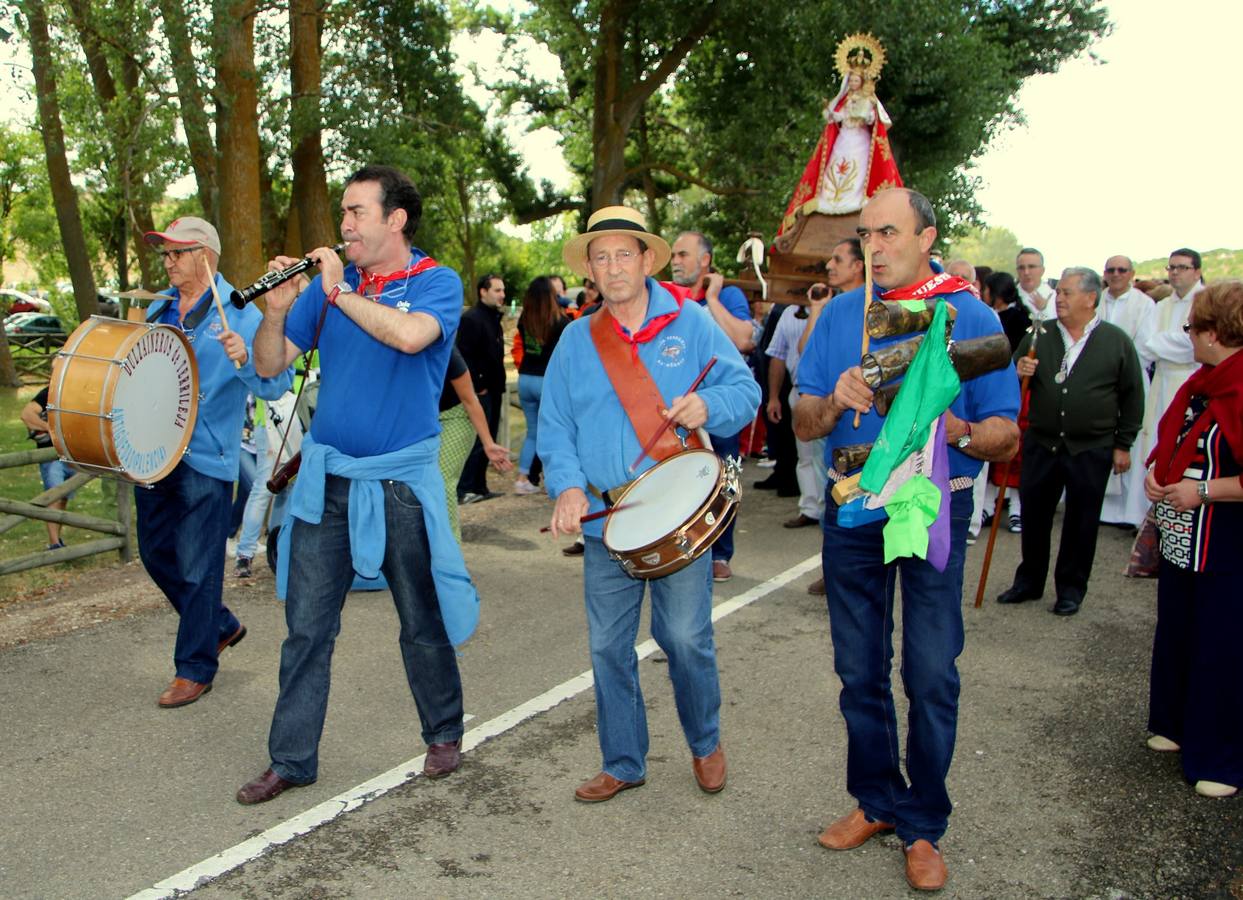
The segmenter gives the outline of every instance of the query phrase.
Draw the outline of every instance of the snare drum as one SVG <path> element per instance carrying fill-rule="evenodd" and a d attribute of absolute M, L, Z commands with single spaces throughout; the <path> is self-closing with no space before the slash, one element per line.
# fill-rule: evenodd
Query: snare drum
<path fill-rule="evenodd" d="M 48 400 L 48 420 L 53 442 L 63 461 L 81 470 L 106 474 L 147 486 L 167 476 L 180 461 L 188 445 L 197 415 L 198 389 L 197 361 L 183 333 L 175 328 L 93 316 L 76 328 L 53 363 Z"/>
<path fill-rule="evenodd" d="M 633 577 L 646 579 L 662 577 L 684 568 L 704 553 L 734 517 L 740 497 L 740 462 L 723 463 L 711 450 L 696 449 L 682 452 L 666 459 L 644 473 L 613 498 L 617 507 L 626 506 L 608 517 L 603 532 L 603 541 L 610 554 Z"/>

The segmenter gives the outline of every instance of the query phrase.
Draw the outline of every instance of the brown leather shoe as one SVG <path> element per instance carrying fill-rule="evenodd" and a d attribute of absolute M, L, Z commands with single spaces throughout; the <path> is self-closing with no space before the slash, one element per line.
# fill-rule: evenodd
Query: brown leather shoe
<path fill-rule="evenodd" d="M 783 527 L 789 529 L 796 529 L 820 524 L 819 520 L 800 513 L 799 515 L 787 521 L 783 522 Z"/>
<path fill-rule="evenodd" d="M 239 623 L 238 629 L 228 637 L 220 641 L 218 645 L 218 657 L 226 649 L 234 646 L 240 643 L 247 634 L 247 628 Z"/>
<path fill-rule="evenodd" d="M 822 596 L 826 595 L 825 580 L 823 577 L 813 582 L 808 586 L 807 591 L 809 595 L 818 596 Z"/>
<path fill-rule="evenodd" d="M 616 796 L 619 792 L 640 786 L 645 783 L 645 778 L 634 782 L 621 781 L 606 773 L 601 773 L 579 786 L 574 793 L 577 800 L 590 803 L 607 801 Z"/>
<path fill-rule="evenodd" d="M 940 890 L 944 886 L 947 879 L 947 868 L 938 849 L 929 841 L 921 839 L 916 841 L 909 847 L 905 849 L 905 872 L 906 878 L 911 887 L 917 890 L 932 891 Z"/>
<path fill-rule="evenodd" d="M 699 786 L 702 790 L 708 793 L 716 793 L 722 790 L 726 782 L 726 761 L 722 746 L 718 745 L 717 749 L 706 757 L 693 759 L 693 770 Z"/>
<path fill-rule="evenodd" d="M 562 549 L 563 555 L 568 557 L 579 556 L 583 555 L 585 552 L 585 547 L 583 543 L 577 542 L 567 547 Z"/>
<path fill-rule="evenodd" d="M 304 784 L 287 781 L 275 773 L 269 768 L 259 776 L 241 787 L 235 795 L 237 802 L 246 805 L 251 805 L 269 801 L 288 789 L 304 786 Z"/>
<path fill-rule="evenodd" d="M 461 739 L 450 742 L 435 743 L 428 746 L 423 773 L 425 777 L 432 779 L 442 778 L 454 772 L 460 767 L 461 761 L 460 751 Z"/>
<path fill-rule="evenodd" d="M 893 824 L 877 821 L 869 821 L 861 809 L 857 809 L 829 826 L 818 836 L 818 841 L 823 847 L 833 850 L 850 850 L 860 846 L 876 834 L 893 830 Z"/>
<path fill-rule="evenodd" d="M 179 677 L 175 677 L 169 687 L 159 696 L 158 705 L 163 708 L 175 708 L 187 705 L 196 701 L 203 695 L 212 689 L 212 683 L 203 684 Z"/>

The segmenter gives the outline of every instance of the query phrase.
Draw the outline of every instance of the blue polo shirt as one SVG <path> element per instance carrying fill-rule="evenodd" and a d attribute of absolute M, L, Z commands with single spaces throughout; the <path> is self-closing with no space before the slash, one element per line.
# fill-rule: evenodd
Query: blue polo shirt
<path fill-rule="evenodd" d="M 865 289 L 860 287 L 834 298 L 820 315 L 799 364 L 799 392 L 803 395 L 826 397 L 832 394 L 842 373 L 860 364 Z M 1017 421 L 1020 385 L 1012 362 L 1004 368 L 964 382 L 960 393 L 949 409 L 956 415 L 969 422 L 978 422 L 996 415 Z M 958 342 L 1003 331 L 992 310 L 970 292 L 963 291 L 942 296 L 958 310 L 951 337 Z M 832 467 L 832 449 L 845 445 L 874 442 L 885 419 L 873 409 L 861 417 L 860 428 L 853 428 L 854 412 L 847 410 L 826 438 L 824 458 L 826 466 Z M 951 477 L 967 476 L 975 478 L 984 463 L 951 446 L 949 456 Z M 870 350 L 908 339 L 913 335 L 899 335 L 870 340 Z"/>
<path fill-rule="evenodd" d="M 376 301 L 405 313 L 421 312 L 430 315 L 440 324 L 440 337 L 420 352 L 409 354 L 387 345 L 372 337 L 337 307 L 329 306 L 318 346 L 322 380 L 311 431 L 314 440 L 355 458 L 389 453 L 439 434 L 438 403 L 464 300 L 460 276 L 450 268 L 439 266 L 388 284 Z M 286 337 L 303 351 L 311 345 L 325 297 L 320 275 L 316 277 L 296 301 L 286 320 Z M 345 268 L 345 280 L 357 289 L 361 275 L 352 263 Z M 425 256 L 421 251 L 412 250 L 410 266 Z"/>

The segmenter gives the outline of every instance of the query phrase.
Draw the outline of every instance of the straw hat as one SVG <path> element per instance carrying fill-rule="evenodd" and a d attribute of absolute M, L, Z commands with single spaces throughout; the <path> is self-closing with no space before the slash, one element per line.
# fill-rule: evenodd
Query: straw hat
<path fill-rule="evenodd" d="M 671 248 L 664 239 L 648 231 L 645 217 L 636 210 L 623 206 L 609 206 L 596 211 L 589 218 L 586 231 L 576 236 L 563 246 L 563 260 L 568 268 L 582 277 L 588 277 L 587 258 L 588 247 L 591 241 L 599 237 L 610 235 L 628 235 L 641 239 L 656 257 L 652 272 L 658 272 L 667 265 L 671 257 Z"/>

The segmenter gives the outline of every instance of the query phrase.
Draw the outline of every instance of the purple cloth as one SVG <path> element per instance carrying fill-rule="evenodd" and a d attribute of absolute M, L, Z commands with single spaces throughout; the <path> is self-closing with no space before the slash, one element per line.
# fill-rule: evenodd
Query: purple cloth
<path fill-rule="evenodd" d="M 929 528 L 929 542 L 926 560 L 938 571 L 944 572 L 948 561 L 951 539 L 951 515 L 950 511 L 951 495 L 949 484 L 949 456 L 945 433 L 945 418 L 944 413 L 937 421 L 934 445 L 931 480 L 941 492 L 940 504 L 937 517 Z"/>

